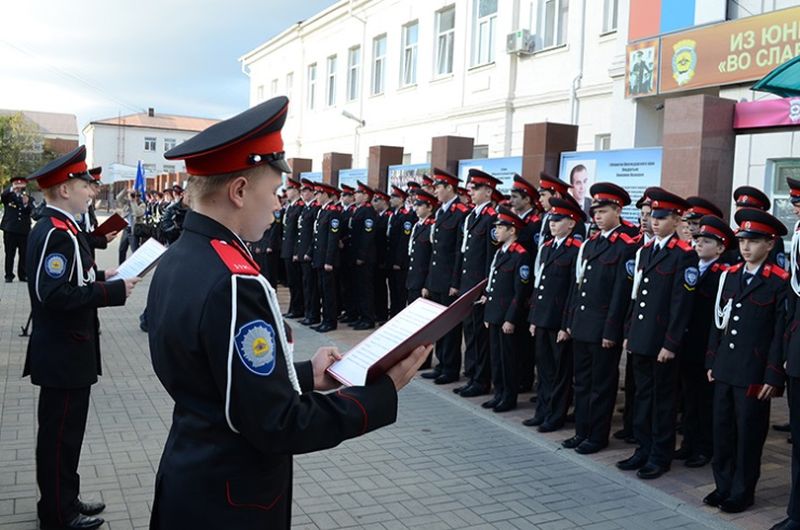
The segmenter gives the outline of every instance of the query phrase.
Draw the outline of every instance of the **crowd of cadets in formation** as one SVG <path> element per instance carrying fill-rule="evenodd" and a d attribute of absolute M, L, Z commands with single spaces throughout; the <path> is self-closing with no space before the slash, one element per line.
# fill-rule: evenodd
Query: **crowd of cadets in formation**
<path fill-rule="evenodd" d="M 623 219 L 620 211 L 632 202 L 626 190 L 609 182 L 592 185 L 590 218 L 568 192 L 569 184 L 542 172 L 538 188 L 516 175 L 509 197 L 498 192 L 499 179 L 479 170 L 470 170 L 465 190 L 456 176 L 435 168 L 433 176 L 384 193 L 359 182 L 357 188 L 289 179 L 274 225 L 250 248 L 271 282 L 289 285 L 290 299 L 286 315 L 324 334 L 345 323 L 357 330 L 372 329 L 421 296 L 446 304 L 487 278 L 486 292 L 464 323 L 437 342 L 433 369 L 421 375 L 441 385 L 458 381 L 463 370 L 467 383 L 452 390 L 463 397 L 489 396 L 482 406 L 499 413 L 516 408 L 519 393 L 534 390 L 535 414 L 523 423 L 545 433 L 563 429 L 574 406 L 574 434 L 561 445 L 587 455 L 608 447 L 623 352 L 626 366 L 623 428 L 612 435 L 637 447 L 630 457 L 616 464 L 643 479 L 655 479 L 670 469 L 673 460 L 683 460 L 687 468 L 712 464 L 716 487 L 703 501 L 726 512 L 741 512 L 753 504 L 763 445 L 768 431 L 771 398 L 800 380 L 799 350 L 800 286 L 787 271 L 783 242 L 786 228 L 768 212 L 771 202 L 761 190 L 745 186 L 734 191 L 736 233 L 715 204 L 700 197 L 681 198 L 661 188 L 649 188 L 637 203 L 640 225 Z M 795 211 L 800 214 L 800 182 L 789 179 Z M 676 450 L 676 411 L 681 410 L 682 442 Z M 800 517 L 790 506 L 790 519 L 782 528 Z"/>

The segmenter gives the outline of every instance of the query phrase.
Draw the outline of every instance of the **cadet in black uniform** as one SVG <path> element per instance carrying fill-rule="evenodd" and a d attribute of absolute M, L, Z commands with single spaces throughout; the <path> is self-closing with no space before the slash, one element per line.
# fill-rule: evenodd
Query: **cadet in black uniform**
<path fill-rule="evenodd" d="M 43 167 L 31 176 L 44 191 L 48 205 L 31 233 L 26 258 L 27 269 L 32 275 L 28 290 L 31 302 L 33 330 L 29 340 L 23 375 L 30 375 L 32 384 L 40 386 L 36 456 L 36 474 L 41 496 L 37 510 L 42 528 L 92 529 L 102 525 L 103 519 L 93 517 L 106 507 L 101 503 L 84 503 L 79 500 L 80 478 L 77 472 L 89 405 L 90 389 L 101 373 L 97 308 L 123 305 L 138 279 L 104 282 L 106 274 L 96 268 L 86 239 L 80 235 L 74 216 L 86 212 L 92 179 L 85 164 L 86 149 L 82 145 Z"/>
<path fill-rule="evenodd" d="M 304 318 L 300 323 L 308 326 L 320 324 L 320 305 L 317 279 L 312 264 L 312 253 L 313 249 L 314 225 L 319 207 L 318 201 L 314 198 L 315 192 L 315 183 L 307 179 L 301 179 L 301 194 L 304 203 L 298 219 L 298 233 L 294 251 L 294 255 L 301 266 L 304 304 Z"/>
<path fill-rule="evenodd" d="M 393 212 L 389 208 L 389 195 L 379 190 L 374 190 L 373 205 L 376 213 L 375 234 L 376 257 L 374 294 L 375 298 L 375 318 L 378 323 L 382 323 L 388 320 L 389 310 L 388 282 L 389 274 L 389 234 L 390 222 Z"/>
<path fill-rule="evenodd" d="M 345 312 L 339 319 L 343 323 L 352 323 L 358 320 L 358 303 L 356 297 L 358 279 L 355 275 L 355 259 L 350 231 L 351 219 L 357 207 L 354 196 L 355 192 L 354 188 L 345 184 L 340 185 L 341 193 L 341 203 L 342 211 L 340 217 L 341 234 L 340 239 L 340 256 L 341 266 L 338 277 L 340 297 L 340 306 Z"/>
<path fill-rule="evenodd" d="M 720 219 L 724 218 L 723 211 L 710 201 L 701 197 L 695 196 L 686 197 L 686 203 L 690 206 L 683 215 L 683 220 L 687 222 L 690 230 L 693 236 L 698 233 L 701 225 L 701 220 L 705 215 L 714 216 Z"/>
<path fill-rule="evenodd" d="M 318 278 L 318 286 L 322 301 L 322 321 L 320 325 L 312 328 L 321 333 L 328 332 L 337 329 L 338 317 L 337 290 L 336 280 L 340 264 L 340 255 L 339 240 L 341 232 L 341 207 L 335 202 L 338 198 L 339 190 L 332 186 L 320 183 L 316 185 L 319 192 L 320 208 L 314 226 L 314 238 L 312 263 Z"/>
<path fill-rule="evenodd" d="M 530 258 L 524 247 L 516 241 L 517 232 L 524 226 L 522 220 L 508 208 L 500 207 L 495 222 L 496 237 L 502 246 L 495 253 L 489 269 L 489 276 L 485 295 L 480 301 L 486 305 L 484 315 L 485 325 L 489 330 L 492 380 L 494 393 L 493 398 L 483 403 L 482 407 L 491 409 L 495 412 L 505 412 L 516 408 L 519 385 L 517 374 L 517 357 L 520 343 L 519 336 L 526 333 L 526 301 L 529 297 L 531 288 L 530 265 Z"/>
<path fill-rule="evenodd" d="M 28 236 L 31 230 L 31 215 L 33 207 L 33 201 L 25 190 L 28 181 L 23 177 L 13 177 L 11 181 L 9 188 L 3 191 L 1 197 L 4 208 L 3 216 L 0 222 L 0 228 L 3 232 L 3 236 L 5 260 L 5 279 L 6 283 L 12 282 L 14 278 L 13 268 L 15 256 L 19 255 L 17 270 L 20 281 L 27 281 L 25 265 L 25 259 Z"/>
<path fill-rule="evenodd" d="M 494 222 L 496 218 L 496 212 L 490 201 L 500 180 L 478 169 L 470 169 L 468 173 L 468 184 L 474 207 L 467 215 L 463 225 L 461 241 L 457 259 L 462 270 L 459 279 L 459 294 L 463 294 L 488 277 L 489 266 L 499 245 L 495 232 Z M 463 323 L 465 348 L 464 353 L 464 373 L 468 380 L 466 384 L 453 390 L 465 397 L 471 397 L 488 394 L 491 383 L 491 366 L 488 329 L 484 325 L 484 305 L 476 303 Z"/>
<path fill-rule="evenodd" d="M 708 380 L 714 382 L 713 424 L 714 428 L 714 456 L 712 464 L 716 486 L 715 490 L 703 499 L 705 503 L 730 513 L 742 512 L 753 504 L 755 488 L 760 474 L 761 456 L 769 425 L 770 399 L 784 384 L 783 356 L 788 273 L 768 259 L 776 239 L 788 233 L 780 221 L 762 210 L 744 207 L 736 212 L 734 218 L 739 227 L 736 233 L 740 252 L 745 261 L 730 268 L 720 279 L 715 303 L 714 324 L 709 340 L 706 361 Z"/>
<path fill-rule="evenodd" d="M 793 440 L 800 440 L 800 330 L 800 280 L 798 265 L 798 253 L 800 249 L 800 219 L 795 223 L 790 251 L 790 284 L 791 290 L 788 294 L 788 311 L 789 321 L 787 327 L 788 340 L 784 349 L 785 367 L 787 378 L 787 398 L 789 402 L 790 422 L 791 435 Z M 800 443 L 792 443 L 791 491 L 786 512 L 787 518 L 773 526 L 770 530 L 800 530 Z M 800 218 L 800 181 L 787 176 L 787 182 L 790 189 L 790 198 L 795 216 Z"/>
<path fill-rule="evenodd" d="M 153 277 L 148 303 L 154 320 L 163 323 L 149 334 L 154 371 L 175 402 L 172 425 L 157 474 L 151 529 L 221 529 L 290 528 L 292 455 L 321 450 L 395 421 L 397 402 L 396 390 L 405 384 L 427 351 L 422 348 L 367 386 L 344 389 L 325 395 L 312 390 L 333 390 L 337 385 L 324 371 L 339 356 L 332 347 L 319 349 L 310 362 L 293 363 L 288 329 L 280 315 L 276 291 L 262 278 L 240 239 L 257 237 L 270 224 L 282 171 L 287 171 L 279 131 L 286 117 L 287 99 L 279 96 L 204 131 L 164 155 L 169 159 L 184 159 L 191 178 L 194 210 L 187 215 L 182 238 L 165 253 Z M 232 176 L 223 182 L 203 179 L 220 173 Z"/>
<path fill-rule="evenodd" d="M 434 179 L 428 175 L 424 174 L 421 179 L 421 189 L 425 191 L 430 194 L 435 196 L 435 186 Z"/>
<path fill-rule="evenodd" d="M 539 190 L 540 201 L 544 210 L 542 217 L 542 222 L 539 233 L 535 237 L 535 244 L 540 245 L 552 238 L 547 217 L 551 206 L 548 200 L 552 197 L 573 201 L 577 203 L 568 191 L 572 186 L 558 178 L 541 171 L 540 175 Z M 586 227 L 584 223 L 578 223 L 572 236 L 579 241 L 583 241 L 586 235 Z"/>
<path fill-rule="evenodd" d="M 570 297 L 566 328 L 573 341 L 574 365 L 575 435 L 561 443 L 566 448 L 572 448 L 583 454 L 591 454 L 607 447 L 619 379 L 618 367 L 622 348 L 625 315 L 628 307 L 633 277 L 634 254 L 636 241 L 625 233 L 621 221 L 621 209 L 630 203 L 630 197 L 624 189 L 614 184 L 600 182 L 590 187 L 592 205 L 590 211 L 599 231 L 581 246 L 576 265 L 575 286 Z"/>
<path fill-rule="evenodd" d="M 444 170 L 434 168 L 435 190 L 440 205 L 435 214 L 435 222 L 431 233 L 433 247 L 428 277 L 422 295 L 440 304 L 449 305 L 456 297 L 461 269 L 456 259 L 462 236 L 461 230 L 469 209 L 459 199 L 455 192 L 459 181 L 458 177 Z M 458 380 L 461 367 L 461 324 L 449 332 L 437 342 L 435 352 L 439 363 L 433 371 L 422 374 L 424 378 L 433 379 L 436 384 L 447 384 Z"/>
<path fill-rule="evenodd" d="M 358 305 L 358 320 L 348 324 L 357 330 L 366 330 L 375 328 L 374 287 L 375 268 L 377 259 L 376 248 L 376 213 L 371 203 L 374 192 L 371 188 L 358 180 L 358 187 L 355 194 L 355 198 L 357 206 L 350 220 L 349 232 L 351 240 L 352 252 L 355 258 L 356 297 Z"/>
<path fill-rule="evenodd" d="M 408 252 L 409 240 L 413 227 L 417 220 L 416 215 L 405 206 L 409 194 L 396 186 L 392 186 L 390 198 L 390 206 L 392 213 L 389 221 L 388 234 L 388 256 L 389 294 L 390 304 L 389 313 L 391 318 L 399 313 L 406 305 L 408 295 L 406 289 L 406 277 L 408 270 L 409 253 Z"/>
<path fill-rule="evenodd" d="M 771 202 L 764 192 L 751 186 L 741 186 L 734 191 L 733 196 L 737 210 L 741 208 L 755 208 L 767 212 L 771 209 Z M 785 250 L 783 240 L 779 238 L 775 240 L 775 244 L 770 252 L 769 259 L 772 263 L 777 263 L 782 269 L 787 269 Z M 731 254 L 725 258 L 732 264 L 743 262 L 744 260 L 738 248 L 733 248 Z"/>
<path fill-rule="evenodd" d="M 535 337 L 538 366 L 538 378 L 536 411 L 534 416 L 522 423 L 529 426 L 536 426 L 540 432 L 551 432 L 559 429 L 564 425 L 571 396 L 573 372 L 573 355 L 572 342 L 567 331 L 570 309 L 568 305 L 569 295 L 575 285 L 575 270 L 581 242 L 571 237 L 576 224 L 585 222 L 586 216 L 577 203 L 552 197 L 550 201 L 551 209 L 549 213 L 550 231 L 554 237 L 543 244 L 539 251 L 541 255 L 540 269 L 534 271 L 534 286 L 528 318 L 530 335 Z"/>
<path fill-rule="evenodd" d="M 287 279 L 290 295 L 289 308 L 285 316 L 289 318 L 298 318 L 306 316 L 303 299 L 303 286 L 301 265 L 294 252 L 298 236 L 298 221 L 305 205 L 300 195 L 301 182 L 291 178 L 287 178 L 286 187 L 287 206 L 284 215 L 284 228 L 280 255 L 285 264 Z"/>
<path fill-rule="evenodd" d="M 92 259 L 95 259 L 95 253 L 97 249 L 106 249 L 109 243 L 117 236 L 119 232 L 112 232 L 105 235 L 93 235 L 92 232 L 99 226 L 95 211 L 95 200 L 102 184 L 101 179 L 102 167 L 98 167 L 87 170 L 93 178 L 90 188 L 91 192 L 91 199 L 87 207 L 87 213 L 80 215 L 77 219 L 77 224 L 81 230 L 82 237 L 85 238 L 91 250 Z"/>
<path fill-rule="evenodd" d="M 713 453 L 712 411 L 713 393 L 713 384 L 709 382 L 706 375 L 705 360 L 709 335 L 713 326 L 714 304 L 720 277 L 728 266 L 719 260 L 724 253 L 736 240 L 733 232 L 725 221 L 714 215 L 706 215 L 697 220 L 698 227 L 694 235 L 694 249 L 698 256 L 699 277 L 695 292 L 692 312 L 678 362 L 682 393 L 683 411 L 682 429 L 683 437 L 681 447 L 674 455 L 674 459 L 685 460 L 686 467 L 702 467 L 710 461 Z M 692 219 L 698 210 L 697 201 L 683 217 Z"/>
<path fill-rule="evenodd" d="M 617 463 L 619 468 L 625 470 L 638 469 L 637 476 L 643 479 L 656 479 L 670 469 L 675 443 L 676 390 L 678 373 L 676 357 L 679 353 L 684 340 L 699 276 L 697 255 L 692 251 L 691 244 L 678 238 L 676 229 L 688 204 L 678 196 L 660 188 L 652 188 L 646 193 L 651 200 L 653 227 L 656 239 L 636 252 L 635 276 L 628 318 L 630 322 L 625 346 L 632 353 L 636 392 L 634 414 L 634 436 L 640 445 L 631 457 Z"/>
<path fill-rule="evenodd" d="M 409 304 L 421 296 L 429 273 L 432 251 L 431 231 L 435 221 L 433 213 L 438 206 L 438 201 L 434 196 L 423 190 L 416 193 L 415 210 L 418 219 L 412 229 L 408 244 L 409 264 L 406 284 Z"/>

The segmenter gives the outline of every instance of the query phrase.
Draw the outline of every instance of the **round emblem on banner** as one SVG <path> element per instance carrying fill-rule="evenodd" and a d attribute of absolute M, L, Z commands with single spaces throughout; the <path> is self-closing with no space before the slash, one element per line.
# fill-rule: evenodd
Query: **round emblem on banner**
<path fill-rule="evenodd" d="M 789 108 L 789 117 L 792 122 L 796 122 L 800 121 L 800 98 L 794 98 L 789 100 L 790 107 Z"/>
<path fill-rule="evenodd" d="M 273 372 L 276 364 L 275 347 L 275 332 L 272 326 L 263 320 L 255 320 L 240 327 L 235 336 L 235 346 L 240 359 L 247 369 L 258 376 L 268 376 Z"/>

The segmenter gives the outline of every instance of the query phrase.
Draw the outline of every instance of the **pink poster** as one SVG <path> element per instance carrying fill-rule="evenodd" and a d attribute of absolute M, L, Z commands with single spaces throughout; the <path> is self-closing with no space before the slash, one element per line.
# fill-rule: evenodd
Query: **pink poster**
<path fill-rule="evenodd" d="M 784 98 L 750 102 L 736 103 L 734 115 L 734 129 L 749 129 L 792 126 L 800 125 L 800 98 Z"/>

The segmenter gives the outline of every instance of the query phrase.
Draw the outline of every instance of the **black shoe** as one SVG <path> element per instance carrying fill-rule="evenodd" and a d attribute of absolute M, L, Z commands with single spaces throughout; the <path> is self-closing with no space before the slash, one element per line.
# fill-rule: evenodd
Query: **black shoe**
<path fill-rule="evenodd" d="M 11 283 L 13 282 L 13 278 L 10 278 L 6 277 L 5 279 L 5 283 Z"/>
<path fill-rule="evenodd" d="M 496 397 L 493 398 L 481 404 L 481 408 L 482 407 L 486 409 L 492 409 L 497 406 L 500 402 L 500 398 Z"/>
<path fill-rule="evenodd" d="M 687 458 L 684 464 L 687 468 L 697 468 L 702 467 L 709 463 L 711 459 L 707 456 L 702 454 L 698 454 Z"/>
<path fill-rule="evenodd" d="M 585 440 L 575 448 L 575 451 L 580 454 L 587 455 L 596 453 L 607 447 L 608 443 L 602 444 L 604 443 L 594 442 L 589 440 Z"/>
<path fill-rule="evenodd" d="M 776 424 L 772 425 L 772 429 L 779 432 L 787 432 L 787 433 L 791 431 L 789 422 L 784 424 Z"/>
<path fill-rule="evenodd" d="M 574 449 L 586 439 L 578 435 L 574 436 L 561 442 L 562 447 L 569 449 Z"/>
<path fill-rule="evenodd" d="M 27 282 L 27 277 L 20 276 L 19 279 L 20 282 Z"/>
<path fill-rule="evenodd" d="M 755 499 L 751 498 L 739 499 L 727 499 L 721 502 L 719 506 L 720 510 L 727 513 L 740 513 L 746 510 L 753 505 Z"/>
<path fill-rule="evenodd" d="M 782 521 L 776 524 L 769 529 L 771 530 L 800 530 L 800 521 L 795 521 L 789 518 L 787 518 Z"/>
<path fill-rule="evenodd" d="M 627 438 L 632 436 L 632 432 L 629 431 L 625 429 L 621 429 L 613 433 L 613 437 L 616 439 L 620 440 L 624 440 Z"/>
<path fill-rule="evenodd" d="M 102 512 L 106 507 L 105 503 L 99 502 L 86 502 L 78 501 L 78 511 L 82 514 L 86 516 L 93 516 L 98 514 Z"/>
<path fill-rule="evenodd" d="M 533 417 L 522 421 L 523 425 L 531 427 L 537 427 L 541 426 L 544 422 L 544 418 L 542 417 L 535 416 Z"/>
<path fill-rule="evenodd" d="M 691 450 L 687 447 L 684 446 L 673 452 L 673 460 L 687 460 L 691 455 Z"/>
<path fill-rule="evenodd" d="M 632 456 L 624 460 L 617 462 L 616 465 L 620 470 L 626 471 L 630 471 L 639 469 L 643 467 L 647 462 L 647 458 L 642 452 L 636 451 Z"/>
<path fill-rule="evenodd" d="M 545 433 L 554 432 L 561 429 L 564 425 L 550 424 L 545 422 L 538 426 L 537 431 L 541 433 Z"/>
<path fill-rule="evenodd" d="M 304 317 L 303 313 L 295 313 L 289 312 L 284 315 L 285 318 L 289 318 L 294 319 Z"/>
<path fill-rule="evenodd" d="M 359 318 L 354 316 L 349 316 L 345 315 L 345 316 L 339 319 L 339 321 L 343 323 L 347 323 L 347 324 L 356 322 L 360 319 Z"/>
<path fill-rule="evenodd" d="M 458 394 L 465 390 L 470 386 L 471 386 L 471 383 L 467 383 L 467 384 L 460 386 L 457 387 L 452 389 L 453 393 Z"/>
<path fill-rule="evenodd" d="M 669 465 L 663 466 L 655 464 L 648 463 L 637 471 L 637 477 L 647 480 L 654 479 L 658 478 L 671 469 Z"/>
<path fill-rule="evenodd" d="M 319 319 L 314 319 L 304 318 L 300 323 L 301 325 L 310 326 L 321 324 Z"/>
<path fill-rule="evenodd" d="M 461 396 L 466 398 L 486 395 L 489 393 L 489 389 L 476 384 L 471 384 L 466 388 L 459 393 Z"/>
<path fill-rule="evenodd" d="M 714 507 L 719 507 L 721 503 L 725 502 L 725 497 L 721 494 L 716 489 L 704 497 L 702 502 L 707 505 Z"/>
<path fill-rule="evenodd" d="M 430 372 L 428 372 L 421 374 L 421 377 L 425 379 L 436 379 L 441 375 L 441 371 L 435 369 Z"/>
<path fill-rule="evenodd" d="M 502 401 L 492 408 L 495 413 L 500 413 L 507 412 L 513 410 L 517 408 L 517 402 L 509 400 L 510 401 Z"/>
<path fill-rule="evenodd" d="M 315 328 L 311 328 L 320 333 L 326 333 L 337 329 L 337 326 L 328 323 L 324 323 L 319 326 Z"/>
<path fill-rule="evenodd" d="M 448 384 L 451 383 L 456 382 L 460 379 L 456 376 L 452 375 L 447 375 L 443 374 L 434 379 L 434 383 L 438 385 Z"/>
<path fill-rule="evenodd" d="M 40 528 L 43 530 L 92 530 L 104 524 L 104 518 L 89 517 L 79 514 L 77 516 L 65 525 L 50 525 L 42 524 Z"/>
<path fill-rule="evenodd" d="M 353 327 L 354 330 L 367 330 L 376 328 L 374 323 L 366 322 L 362 321 L 362 322 L 354 326 Z"/>

